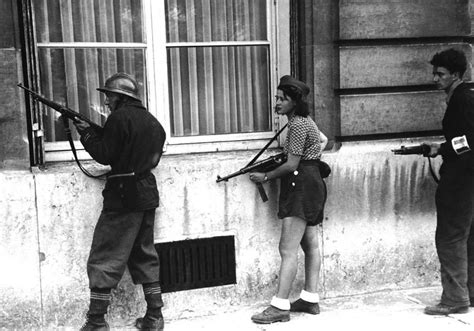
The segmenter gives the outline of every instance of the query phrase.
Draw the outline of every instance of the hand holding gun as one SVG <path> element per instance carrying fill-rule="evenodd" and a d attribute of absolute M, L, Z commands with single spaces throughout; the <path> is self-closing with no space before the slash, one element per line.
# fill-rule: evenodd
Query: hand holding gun
<path fill-rule="evenodd" d="M 280 153 L 258 162 L 254 163 L 239 170 L 229 175 L 223 177 L 217 176 L 216 182 L 218 183 L 222 181 L 227 181 L 232 178 L 237 176 L 251 172 L 268 172 L 276 168 L 287 161 L 287 157 L 284 153 Z M 261 197 L 264 202 L 268 200 L 268 198 L 262 184 L 257 182 L 257 187 L 261 196 Z"/>
<path fill-rule="evenodd" d="M 91 127 L 99 133 L 103 132 L 103 128 L 99 125 L 93 122 L 85 116 L 71 109 L 61 105 L 53 101 L 48 99 L 32 90 L 26 87 L 21 84 L 17 84 L 17 86 L 23 89 L 30 94 L 32 98 L 50 107 L 59 112 L 63 116 L 77 123 L 82 121 L 87 123 Z"/>
<path fill-rule="evenodd" d="M 74 120 L 73 123 L 78 131 L 82 134 L 81 132 L 85 130 L 90 127 L 89 123 L 80 119 L 76 119 L 78 120 Z"/>
<path fill-rule="evenodd" d="M 406 147 L 401 145 L 401 148 L 392 150 L 393 153 L 397 155 L 403 155 L 414 154 L 423 155 L 424 157 L 428 157 L 429 166 L 430 172 L 435 182 L 438 183 L 439 179 L 435 173 L 432 166 L 430 158 L 438 155 L 439 148 L 439 144 L 434 144 L 430 145 L 423 143 L 424 144 L 413 146 Z"/>

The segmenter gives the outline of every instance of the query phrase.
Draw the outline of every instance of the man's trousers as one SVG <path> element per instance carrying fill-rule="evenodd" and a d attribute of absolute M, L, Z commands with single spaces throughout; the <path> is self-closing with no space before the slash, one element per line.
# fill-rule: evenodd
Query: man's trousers
<path fill-rule="evenodd" d="M 120 212 L 102 211 L 94 231 L 93 239 L 87 266 L 87 271 L 89 279 L 89 287 L 101 289 L 116 288 L 124 272 L 127 264 L 134 284 L 139 284 L 159 282 L 159 258 L 154 246 L 154 229 L 155 209 L 145 211 L 133 212 Z"/>
<path fill-rule="evenodd" d="M 441 303 L 451 306 L 468 306 L 470 297 L 474 297 L 474 228 L 473 224 L 474 212 L 474 168 L 470 161 L 462 158 L 443 163 L 440 172 L 441 176 L 436 193 L 437 223 L 436 234 L 436 246 L 441 268 L 441 281 L 443 289 Z"/>

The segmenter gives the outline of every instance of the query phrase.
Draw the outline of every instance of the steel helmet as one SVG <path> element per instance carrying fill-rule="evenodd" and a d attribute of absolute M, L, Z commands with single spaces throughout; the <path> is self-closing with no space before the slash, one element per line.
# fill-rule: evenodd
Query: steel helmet
<path fill-rule="evenodd" d="M 97 88 L 98 91 L 103 92 L 112 92 L 128 96 L 134 99 L 141 101 L 138 94 L 138 85 L 134 78 L 127 74 L 122 72 L 120 72 L 113 75 L 106 80 L 105 86 L 101 88 Z"/>

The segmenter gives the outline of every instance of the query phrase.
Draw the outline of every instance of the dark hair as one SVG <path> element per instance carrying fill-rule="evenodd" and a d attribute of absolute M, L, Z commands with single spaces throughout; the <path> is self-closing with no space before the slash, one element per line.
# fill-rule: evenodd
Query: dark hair
<path fill-rule="evenodd" d="M 433 66 L 440 67 L 444 67 L 452 74 L 456 72 L 461 76 L 458 78 L 462 78 L 467 68 L 467 60 L 465 55 L 462 51 L 452 48 L 451 48 L 435 54 L 432 58 L 430 62 Z"/>
<path fill-rule="evenodd" d="M 278 86 L 279 91 L 280 89 L 284 94 L 285 96 L 289 96 L 290 98 L 296 102 L 295 111 L 295 115 L 298 115 L 303 117 L 307 117 L 309 114 L 309 105 L 307 101 L 305 99 L 303 94 L 301 90 L 293 86 L 288 86 L 290 85 L 281 86 L 282 85 Z"/>

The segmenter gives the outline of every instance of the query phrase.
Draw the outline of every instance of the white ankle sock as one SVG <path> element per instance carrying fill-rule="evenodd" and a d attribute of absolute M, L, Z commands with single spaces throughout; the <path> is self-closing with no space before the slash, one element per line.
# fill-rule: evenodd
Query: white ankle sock
<path fill-rule="evenodd" d="M 313 293 L 303 290 L 302 291 L 300 295 L 300 298 L 305 301 L 312 303 L 318 303 L 319 301 L 319 297 L 318 293 Z"/>
<path fill-rule="evenodd" d="M 278 298 L 275 296 L 274 296 L 271 301 L 271 305 L 279 309 L 284 310 L 289 310 L 290 308 L 290 303 L 289 299 L 286 299 Z"/>

